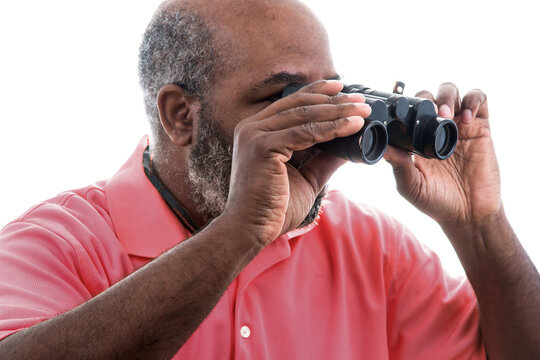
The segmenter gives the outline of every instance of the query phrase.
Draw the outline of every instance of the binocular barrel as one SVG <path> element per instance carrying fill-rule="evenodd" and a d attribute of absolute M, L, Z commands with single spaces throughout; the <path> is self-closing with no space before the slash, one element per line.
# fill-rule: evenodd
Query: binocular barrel
<path fill-rule="evenodd" d="M 378 162 L 384 154 L 388 144 L 416 154 L 426 158 L 433 158 L 444 160 L 452 155 L 457 144 L 458 136 L 458 130 L 456 125 L 452 120 L 439 117 L 432 102 L 426 99 L 406 96 L 374 90 L 362 85 L 349 85 L 344 87 L 342 93 L 362 93 L 365 97 L 372 110 L 371 114 L 366 118 L 364 127 L 357 133 L 353 135 L 318 144 L 315 147 L 321 150 L 350 161 L 371 164 Z M 291 85 L 283 92 L 282 97 L 288 96 L 306 85 Z"/>

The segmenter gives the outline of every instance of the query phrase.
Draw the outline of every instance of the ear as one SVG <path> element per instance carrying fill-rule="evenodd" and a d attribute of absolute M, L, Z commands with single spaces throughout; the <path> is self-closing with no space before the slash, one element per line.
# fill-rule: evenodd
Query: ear
<path fill-rule="evenodd" d="M 182 88 L 173 84 L 167 84 L 160 89 L 157 98 L 157 103 L 161 124 L 163 128 L 173 143 L 179 146 L 186 146 L 192 143 L 193 117 L 199 106 L 199 102 L 192 97 L 188 96 Z"/>

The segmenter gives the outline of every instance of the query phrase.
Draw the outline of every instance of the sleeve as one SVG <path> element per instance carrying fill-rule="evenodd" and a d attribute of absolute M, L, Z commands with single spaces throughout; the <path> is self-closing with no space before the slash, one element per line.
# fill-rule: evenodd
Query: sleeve
<path fill-rule="evenodd" d="M 391 359 L 485 359 L 486 355 L 480 334 L 478 305 L 472 288 L 465 278 L 453 278 L 445 273 L 437 256 L 417 241 L 408 230 L 404 230 L 393 246 L 393 256 L 391 260 L 391 274 L 387 297 L 388 344 Z"/>
<path fill-rule="evenodd" d="M 60 236 L 49 230 L 31 223 L 17 222 L 4 227 L 0 237 L 0 340 L 21 329 L 32 326 L 40 322 L 60 314 L 91 298 L 90 291 L 85 287 L 78 274 L 77 256 L 72 246 Z"/>
<path fill-rule="evenodd" d="M 61 314 L 87 301 L 131 273 L 134 269 L 131 261 L 122 248 L 105 218 L 93 207 L 83 199 L 76 196 L 64 196 L 55 202 L 39 204 L 18 220 L 9 224 L 0 231 L 0 340 L 20 330 Z"/>

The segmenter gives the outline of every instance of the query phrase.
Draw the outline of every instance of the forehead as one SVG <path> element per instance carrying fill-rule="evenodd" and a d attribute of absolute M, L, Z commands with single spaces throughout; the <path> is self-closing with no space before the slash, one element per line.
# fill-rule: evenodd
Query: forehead
<path fill-rule="evenodd" d="M 215 77 L 215 86 L 223 82 L 230 86 L 234 83 L 252 85 L 259 82 L 273 74 L 285 72 L 302 74 L 310 81 L 334 76 L 335 72 L 332 62 L 327 36 L 323 26 L 303 4 L 285 1 L 258 1 L 250 2 L 238 1 L 220 16 L 216 18 L 214 24 L 217 44 L 224 61 L 223 71 Z"/>

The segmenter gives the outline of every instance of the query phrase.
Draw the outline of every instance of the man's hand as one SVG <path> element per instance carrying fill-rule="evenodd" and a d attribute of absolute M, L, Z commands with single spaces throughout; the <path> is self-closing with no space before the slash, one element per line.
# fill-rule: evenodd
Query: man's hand
<path fill-rule="evenodd" d="M 489 217 L 499 213 L 502 208 L 500 193 L 500 182 L 499 171 L 490 132 L 486 94 L 479 90 L 472 90 L 461 100 L 457 87 L 450 83 L 441 84 L 436 98 L 427 91 L 420 92 L 416 96 L 428 98 L 437 105 L 439 116 L 452 119 L 456 122 L 459 130 L 459 140 L 454 154 L 448 159 L 443 161 L 412 156 L 402 150 L 390 146 L 384 158 L 393 166 L 399 192 L 416 207 L 442 224 L 479 224 Z"/>
<path fill-rule="evenodd" d="M 455 152 L 449 159 L 442 161 L 417 157 L 413 158 L 404 151 L 389 147 L 386 157 L 393 167 L 400 193 L 418 208 L 439 222 L 452 243 L 474 289 L 480 309 L 480 326 L 483 339 L 489 359 L 538 359 L 540 355 L 538 326 L 540 318 L 540 277 L 533 264 L 521 246 L 504 213 L 501 200 L 499 171 L 489 128 L 487 103 L 485 94 L 479 90 L 470 91 L 461 101 L 457 88 L 450 82 L 440 86 L 437 98 L 424 91 L 416 95 L 433 100 L 438 108 L 439 117 L 454 118 L 459 130 L 459 139 Z"/>
<path fill-rule="evenodd" d="M 266 245 L 282 234 L 297 227 L 306 216 L 313 205 L 315 199 L 331 176 L 345 161 L 323 153 L 317 153 L 303 165 L 297 169 L 288 162 L 295 152 L 307 149 L 318 143 L 353 134 L 360 130 L 371 110 L 364 102 L 364 96 L 357 94 L 339 94 L 343 87 L 342 82 L 330 80 L 315 82 L 303 88 L 295 94 L 279 100 L 255 115 L 240 122 L 235 128 L 230 192 L 226 208 L 223 215 L 235 219 L 254 234 L 258 234 L 258 240 Z"/>

